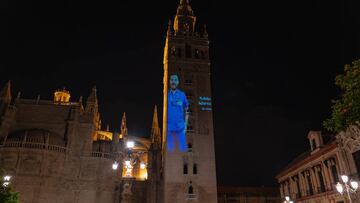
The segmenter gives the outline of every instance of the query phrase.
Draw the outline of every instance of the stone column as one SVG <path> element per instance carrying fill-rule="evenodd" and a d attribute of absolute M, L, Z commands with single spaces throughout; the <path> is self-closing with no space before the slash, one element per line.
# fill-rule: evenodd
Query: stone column
<path fill-rule="evenodd" d="M 310 171 L 310 177 L 312 181 L 312 185 L 314 194 L 318 193 L 318 189 L 317 176 L 315 173 L 315 171 L 312 167 L 309 171 Z"/>
<path fill-rule="evenodd" d="M 322 163 L 323 173 L 324 174 L 325 186 L 327 191 L 332 189 L 331 178 L 329 173 L 329 169 L 328 166 L 325 165 L 323 161 Z"/>

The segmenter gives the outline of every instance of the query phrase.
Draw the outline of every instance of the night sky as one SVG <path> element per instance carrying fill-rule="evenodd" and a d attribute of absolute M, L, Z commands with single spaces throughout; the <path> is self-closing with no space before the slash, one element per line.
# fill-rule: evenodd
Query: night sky
<path fill-rule="evenodd" d="M 342 71 L 344 65 L 360 57 L 360 23 L 359 2 L 347 0 L 328 1 L 310 0 L 301 1 L 277 0 L 248 0 L 244 1 L 224 0 L 190 0 L 191 4 L 198 18 L 198 25 L 207 24 L 211 46 L 212 76 L 218 185 L 256 186 L 276 186 L 275 175 L 293 159 L 308 148 L 307 133 L 310 129 L 322 130 L 322 121 L 330 115 L 331 102 L 339 93 L 334 84 L 334 77 Z M 65 87 L 71 91 L 72 99 L 77 101 L 80 95 L 87 97 L 93 85 L 97 86 L 101 113 L 104 129 L 109 122 L 111 130 L 119 128 L 122 113 L 126 111 L 130 135 L 149 136 L 154 105 L 162 106 L 162 61 L 167 21 L 175 16 L 178 0 L 156 1 L 89 0 L 83 1 L 1 0 L 0 5 L 0 87 L 11 78 L 14 96 L 21 90 L 23 98 L 36 98 L 39 93 L 42 99 L 52 99 L 54 89 Z"/>

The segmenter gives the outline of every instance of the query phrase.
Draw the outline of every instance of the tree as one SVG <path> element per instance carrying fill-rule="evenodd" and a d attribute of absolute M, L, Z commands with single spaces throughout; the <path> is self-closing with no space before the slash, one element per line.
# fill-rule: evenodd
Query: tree
<path fill-rule="evenodd" d="M 355 124 L 360 121 L 360 60 L 356 60 L 350 65 L 345 65 L 344 69 L 344 73 L 339 75 L 335 77 L 335 83 L 341 90 L 341 95 L 339 99 L 333 102 L 331 118 L 327 119 L 323 124 L 326 129 L 337 133 L 343 131 L 351 125 Z"/>
<path fill-rule="evenodd" d="M 0 202 L 3 203 L 19 203 L 19 196 L 17 192 L 13 192 L 12 193 L 11 188 L 7 188 L 1 191 L 0 192 Z"/>

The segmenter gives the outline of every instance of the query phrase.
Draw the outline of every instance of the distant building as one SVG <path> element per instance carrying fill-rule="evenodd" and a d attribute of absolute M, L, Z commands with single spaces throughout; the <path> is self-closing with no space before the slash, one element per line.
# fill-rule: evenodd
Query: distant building
<path fill-rule="evenodd" d="M 218 202 L 221 203 L 279 203 L 281 202 L 280 198 L 280 194 L 278 188 L 274 187 L 218 187 Z"/>
<path fill-rule="evenodd" d="M 310 131 L 308 135 L 310 150 L 305 152 L 295 159 L 276 176 L 280 186 L 281 199 L 284 200 L 285 196 L 289 196 L 295 203 L 316 203 L 320 202 L 333 203 L 340 203 L 347 202 L 345 197 L 339 194 L 334 186 L 340 181 L 340 175 L 347 175 L 352 179 L 357 180 L 359 179 L 358 170 L 356 163 L 359 165 L 359 145 L 350 149 L 349 146 L 354 146 L 355 140 L 360 138 L 358 132 L 354 140 L 344 139 L 346 137 L 343 133 L 336 136 L 332 135 L 325 136 L 319 131 Z"/>

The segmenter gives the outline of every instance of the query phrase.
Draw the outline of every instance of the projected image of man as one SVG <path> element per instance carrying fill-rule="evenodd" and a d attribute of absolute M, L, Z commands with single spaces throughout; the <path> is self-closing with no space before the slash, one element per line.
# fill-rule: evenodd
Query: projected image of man
<path fill-rule="evenodd" d="M 177 142 L 180 151 L 184 153 L 187 149 L 186 136 L 185 137 L 187 126 L 188 118 L 188 114 L 187 110 L 189 104 L 185 94 L 180 90 L 178 89 L 179 81 L 179 77 L 174 74 L 170 76 L 170 88 L 168 92 L 168 101 L 167 132 L 167 149 L 172 152 L 175 148 Z"/>

